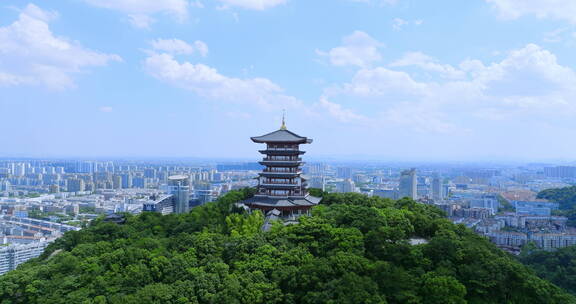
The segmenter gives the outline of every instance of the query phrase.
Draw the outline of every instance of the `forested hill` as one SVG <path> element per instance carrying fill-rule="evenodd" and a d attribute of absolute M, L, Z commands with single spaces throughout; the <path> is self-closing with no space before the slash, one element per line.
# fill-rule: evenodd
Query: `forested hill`
<path fill-rule="evenodd" d="M 24 264 L 16 270 L 0 277 L 0 303 L 237 303 L 500 303 L 576 303 L 575 299 L 559 288 L 537 277 L 525 267 L 481 237 L 464 228 L 449 223 L 437 209 L 406 199 L 395 201 L 356 194 L 324 194 L 323 204 L 314 209 L 314 216 L 301 218 L 300 224 L 287 226 L 277 225 L 264 234 L 260 229 L 263 219 L 260 213 L 249 215 L 233 209 L 233 203 L 250 195 L 248 190 L 229 193 L 214 203 L 193 209 L 189 214 L 162 216 L 151 213 L 128 217 L 125 224 L 108 223 L 98 220 L 82 231 L 70 232 L 50 246 L 42 257 Z M 418 245 L 409 245 L 408 238 L 425 238 L 429 243 Z"/>
<path fill-rule="evenodd" d="M 569 219 L 567 225 L 575 227 L 576 225 L 576 186 L 572 186 L 570 187 L 547 189 L 542 191 L 538 193 L 537 198 L 550 200 L 559 204 L 559 210 L 555 214 L 565 216 Z"/>
<path fill-rule="evenodd" d="M 537 198 L 546 199 L 555 202 L 559 203 L 560 209 L 564 210 L 568 210 L 576 208 L 576 186 L 572 186 L 570 187 L 559 188 L 547 189 L 542 191 L 538 193 Z"/>

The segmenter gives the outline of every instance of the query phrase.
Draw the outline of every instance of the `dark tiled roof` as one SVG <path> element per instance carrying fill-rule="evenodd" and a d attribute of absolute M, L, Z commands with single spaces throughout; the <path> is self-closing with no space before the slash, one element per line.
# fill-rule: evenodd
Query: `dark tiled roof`
<path fill-rule="evenodd" d="M 322 198 L 309 195 L 302 198 L 281 198 L 261 197 L 255 196 L 242 202 L 243 203 L 249 206 L 253 205 L 269 207 L 288 207 L 309 206 L 313 206 L 318 205 Z"/>
<path fill-rule="evenodd" d="M 288 130 L 284 129 L 281 129 L 261 136 L 251 137 L 252 141 L 259 143 L 275 142 L 298 143 L 311 143 L 313 139 L 309 139 L 305 137 L 300 136 Z"/>

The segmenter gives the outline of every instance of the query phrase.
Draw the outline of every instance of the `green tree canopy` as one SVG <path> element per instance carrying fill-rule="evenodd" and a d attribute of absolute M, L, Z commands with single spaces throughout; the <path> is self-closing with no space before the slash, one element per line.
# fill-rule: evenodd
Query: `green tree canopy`
<path fill-rule="evenodd" d="M 450 223 L 438 209 L 406 199 L 396 201 L 357 194 L 331 194 L 319 192 L 323 197 L 322 204 L 314 209 L 310 217 L 301 217 L 298 224 L 288 225 L 276 224 L 267 232 L 262 232 L 263 215 L 259 212 L 248 213 L 235 207 L 234 203 L 253 195 L 253 190 L 232 191 L 217 201 L 195 208 L 188 214 L 162 216 L 153 212 L 128 217 L 123 225 L 96 220 L 83 230 L 69 232 L 48 247 L 43 255 L 24 264 L 0 278 L 0 304 L 67 303 L 139 303 L 164 303 L 173 304 L 196 303 L 281 303 L 285 304 L 306 303 L 520 303 L 576 303 L 574 298 L 558 287 L 540 278 L 513 258 L 463 226 Z M 410 238 L 424 238 L 428 242 L 418 245 L 410 245 Z"/>

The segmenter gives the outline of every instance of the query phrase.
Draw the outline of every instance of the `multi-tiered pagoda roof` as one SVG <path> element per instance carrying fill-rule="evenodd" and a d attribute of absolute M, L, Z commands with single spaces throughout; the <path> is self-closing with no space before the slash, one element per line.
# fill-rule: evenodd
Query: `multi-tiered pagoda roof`
<path fill-rule="evenodd" d="M 312 143 L 312 139 L 298 135 L 288 130 L 283 121 L 282 126 L 279 130 L 261 136 L 251 137 L 253 142 L 266 144 L 266 149 L 258 151 L 265 156 L 259 163 L 266 167 L 259 173 L 257 191 L 256 195 L 252 198 L 245 201 L 243 203 L 254 209 L 260 209 L 265 212 L 276 210 L 275 212 L 281 212 L 282 216 L 295 216 L 308 213 L 310 208 L 316 205 L 320 202 L 321 198 L 312 196 L 308 194 L 306 179 L 301 176 L 302 172 L 301 167 L 304 163 L 301 157 L 305 152 L 300 150 L 299 146 L 302 144 L 308 144 Z"/>

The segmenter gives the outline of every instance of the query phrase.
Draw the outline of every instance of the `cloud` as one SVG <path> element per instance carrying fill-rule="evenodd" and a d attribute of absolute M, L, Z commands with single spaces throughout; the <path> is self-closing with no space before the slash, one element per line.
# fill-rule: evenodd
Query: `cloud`
<path fill-rule="evenodd" d="M 109 106 L 103 106 L 99 108 L 100 113 L 101 112 L 108 113 L 113 112 L 113 108 Z"/>
<path fill-rule="evenodd" d="M 395 18 L 394 20 L 393 18 L 393 24 L 392 26 L 394 30 L 401 30 L 404 25 L 409 24 L 409 22 L 403 19 L 399 18 Z"/>
<path fill-rule="evenodd" d="M 374 62 L 381 60 L 381 55 L 378 49 L 384 45 L 379 42 L 366 33 L 361 31 L 355 31 L 342 39 L 342 46 L 336 47 L 327 52 L 324 52 L 317 50 L 317 54 L 321 56 L 328 57 L 331 64 L 337 66 L 354 66 L 365 67 L 370 65 Z"/>
<path fill-rule="evenodd" d="M 139 28 L 144 28 L 149 29 L 151 25 L 155 22 L 155 19 L 149 16 L 150 15 L 146 15 L 138 14 L 140 15 L 129 14 L 128 16 L 130 24 L 134 27 Z"/>
<path fill-rule="evenodd" d="M 154 77 L 171 85 L 192 91 L 199 96 L 210 100 L 219 101 L 225 101 L 246 104 L 252 104 L 270 109 L 299 107 L 302 103 L 296 98 L 282 94 L 282 88 L 268 79 L 264 78 L 246 78 L 248 79 L 230 77 L 223 75 L 213 68 L 203 64 L 195 64 L 188 62 L 178 62 L 172 55 L 165 53 L 159 54 L 151 54 L 145 61 L 144 66 L 146 71 Z"/>
<path fill-rule="evenodd" d="M 403 18 L 394 18 L 392 21 L 392 27 L 395 31 L 399 31 L 403 29 L 404 26 L 409 25 L 419 26 L 420 25 L 423 23 L 423 20 L 418 19 L 418 20 L 411 21 L 402 19 Z"/>
<path fill-rule="evenodd" d="M 427 55 L 420 52 L 408 52 L 401 58 L 395 61 L 390 64 L 391 67 L 399 67 L 416 66 L 424 70 L 439 73 L 442 77 L 451 78 L 462 78 L 465 73 L 447 64 L 441 64 L 435 59 Z"/>
<path fill-rule="evenodd" d="M 184 41 L 177 39 L 157 39 L 151 42 L 153 50 L 168 53 L 174 55 L 190 55 L 195 53 L 199 53 L 202 57 L 206 57 L 208 53 L 208 46 L 204 42 L 197 40 L 191 45 Z"/>
<path fill-rule="evenodd" d="M 546 18 L 552 19 L 565 20 L 573 24 L 576 24 L 576 1 L 570 0 L 487 0 L 502 18 L 511 19 L 515 19 L 527 15 L 531 15 L 541 19 Z"/>
<path fill-rule="evenodd" d="M 135 27 L 142 28 L 148 28 L 154 21 L 152 15 L 161 14 L 166 14 L 174 16 L 180 23 L 188 18 L 188 10 L 191 4 L 186 0 L 111 0 L 85 0 L 83 1 L 93 6 L 118 11 L 127 15 L 131 24 Z"/>
<path fill-rule="evenodd" d="M 251 10 L 264 10 L 272 8 L 286 3 L 288 0 L 217 0 L 222 3 L 224 8 L 238 7 L 239 8 Z"/>
<path fill-rule="evenodd" d="M 370 115 L 365 118 L 372 122 L 378 122 L 376 126 L 389 125 L 401 126 L 420 132 L 447 133 L 468 133 L 471 125 L 482 125 L 481 121 L 508 121 L 511 125 L 543 121 L 567 122 L 573 121 L 576 115 L 576 72 L 570 68 L 559 64 L 554 54 L 535 44 L 529 44 L 525 47 L 507 52 L 505 58 L 500 61 L 486 64 L 479 60 L 470 59 L 462 62 L 456 67 L 438 62 L 431 57 L 421 53 L 410 53 L 386 67 L 365 68 L 358 70 L 349 82 L 328 88 L 324 91 L 324 96 L 330 99 L 333 108 L 342 103 L 357 104 L 358 108 L 369 109 Z M 440 75 L 433 80 L 416 80 L 413 74 L 417 75 L 421 71 L 437 71 Z M 418 69 L 412 74 L 407 71 L 397 70 L 409 66 Z M 456 75 L 459 77 L 440 77 L 447 73 Z M 333 117 L 337 118 L 341 115 L 336 112 Z M 355 106 L 348 110 L 354 111 Z"/>
<path fill-rule="evenodd" d="M 356 2 L 372 4 L 389 5 L 394 5 L 398 3 L 400 1 L 398 0 L 349 0 L 352 2 Z"/>
<path fill-rule="evenodd" d="M 393 70 L 382 67 L 362 69 L 357 72 L 349 83 L 347 83 L 340 87 L 328 89 L 327 91 L 328 95 L 343 94 L 367 98 L 376 98 L 380 99 L 384 98 L 389 102 L 394 102 L 407 100 L 411 100 L 420 96 L 426 95 L 427 85 L 416 81 L 406 72 Z"/>
<path fill-rule="evenodd" d="M 322 96 L 317 104 L 315 104 L 315 108 L 320 112 L 324 112 L 341 122 L 347 123 L 352 122 L 369 123 L 369 119 L 364 116 L 354 113 L 352 110 L 343 108 L 343 106 L 339 104 L 331 102 L 324 96 Z"/>
<path fill-rule="evenodd" d="M 8 26 L 0 27 L 0 85 L 12 86 L 19 85 L 42 85 L 49 88 L 58 90 L 70 88 L 75 86 L 73 75 L 85 72 L 87 67 L 107 65 L 110 61 L 121 61 L 120 56 L 98 52 L 84 48 L 78 42 L 55 36 L 50 29 L 49 23 L 57 17 L 57 13 L 43 10 L 33 4 L 29 4 L 21 11 L 17 20 Z"/>

